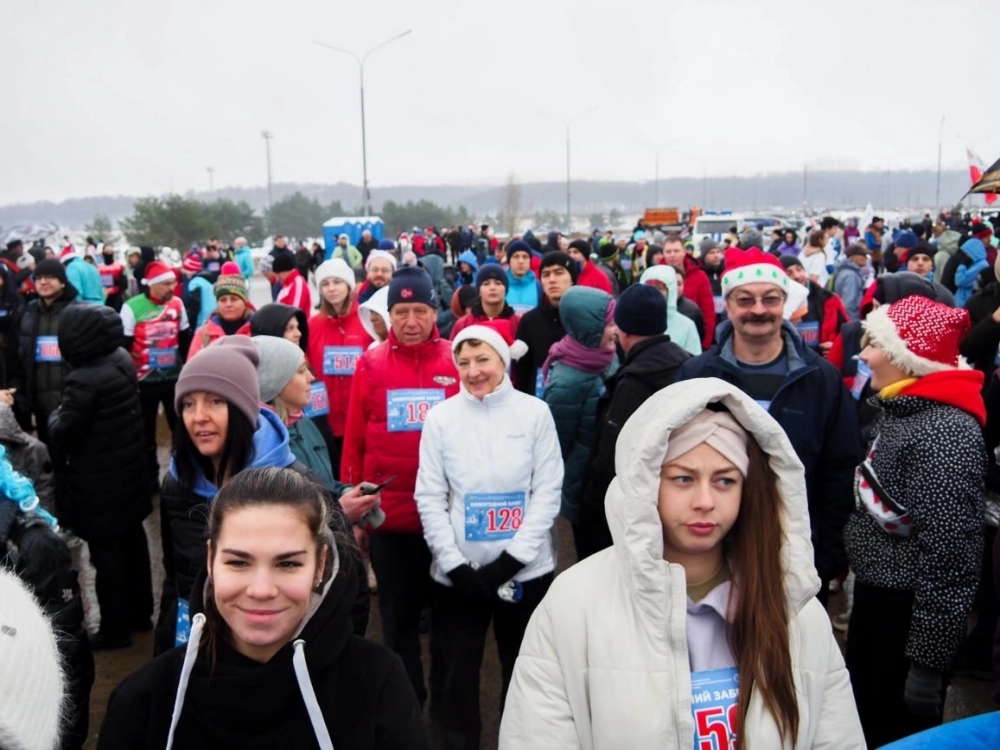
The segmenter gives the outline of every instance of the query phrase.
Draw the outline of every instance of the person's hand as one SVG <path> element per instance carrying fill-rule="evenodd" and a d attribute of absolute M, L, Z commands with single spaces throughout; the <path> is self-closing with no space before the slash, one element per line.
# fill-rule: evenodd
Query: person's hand
<path fill-rule="evenodd" d="M 829 352 L 833 345 L 833 342 L 823 342 L 825 343 L 820 343 L 819 348 L 820 353 L 823 357 L 827 357 Z"/>
<path fill-rule="evenodd" d="M 368 513 L 380 498 L 380 493 L 369 495 L 363 495 L 363 488 L 360 484 L 342 495 L 339 500 L 342 507 L 349 520 L 354 524 L 359 523 Z"/>
<path fill-rule="evenodd" d="M 16 389 L 5 389 L 0 391 L 0 403 L 4 403 L 13 406 L 14 402 L 14 393 Z"/>
<path fill-rule="evenodd" d="M 919 716 L 930 718 L 940 717 L 942 710 L 942 688 L 943 680 L 942 671 L 912 663 L 906 678 L 904 690 L 904 703 L 911 712 Z"/>
<path fill-rule="evenodd" d="M 1000 307 L 999 307 L 993 312 L 992 317 L 995 322 L 1000 323 Z"/>
<path fill-rule="evenodd" d="M 470 597 L 479 598 L 490 597 L 494 592 L 485 588 L 477 572 L 468 564 L 462 564 L 446 574 L 451 581 L 456 591 Z"/>
<path fill-rule="evenodd" d="M 498 588 L 512 579 L 525 565 L 504 551 L 497 559 L 485 565 L 478 570 L 477 574 L 484 588 L 492 594 L 496 593 Z"/>

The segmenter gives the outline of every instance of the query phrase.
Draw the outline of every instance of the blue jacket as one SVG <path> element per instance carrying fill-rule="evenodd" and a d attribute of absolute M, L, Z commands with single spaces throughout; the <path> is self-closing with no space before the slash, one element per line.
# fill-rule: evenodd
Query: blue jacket
<path fill-rule="evenodd" d="M 214 292 L 214 286 L 208 279 L 202 276 L 197 275 L 190 279 L 187 289 L 187 294 L 190 295 L 196 290 L 200 290 L 199 305 L 196 318 L 196 322 L 192 321 L 192 325 L 194 329 L 200 328 L 207 322 L 211 314 L 216 310 L 217 302 Z"/>
<path fill-rule="evenodd" d="M 250 246 L 246 245 L 235 252 L 235 261 L 238 265 L 242 274 L 249 284 L 251 278 L 254 272 L 254 266 Z"/>
<path fill-rule="evenodd" d="M 962 307 L 972 295 L 975 283 L 980 273 L 988 267 L 987 250 L 982 241 L 976 238 L 970 238 L 961 247 L 962 252 L 969 257 L 972 262 L 969 266 L 960 265 L 956 268 L 955 275 L 956 290 L 955 295 L 955 302 L 958 307 Z"/>
<path fill-rule="evenodd" d="M 466 263 L 470 265 L 472 269 L 471 281 L 464 280 L 462 271 L 459 269 L 456 280 L 456 285 L 459 286 L 470 284 L 476 286 L 476 279 L 479 266 L 478 260 L 476 255 L 473 251 L 469 250 L 462 253 L 458 259 L 459 263 Z"/>
<path fill-rule="evenodd" d="M 771 402 L 769 412 L 785 431 L 804 468 L 816 567 L 821 578 L 825 580 L 847 569 L 843 532 L 854 505 L 853 488 L 854 471 L 864 455 L 856 407 L 836 368 L 804 344 L 792 325 L 785 320 L 782 329 L 789 371 Z M 718 342 L 708 351 L 685 362 L 678 373 L 677 381 L 706 377 L 716 377 L 745 390 L 742 374 L 733 352 L 733 323 L 727 320 L 717 330 Z"/>
<path fill-rule="evenodd" d="M 855 321 L 860 320 L 860 306 L 865 292 L 864 281 L 861 268 L 850 258 L 845 257 L 840 263 L 833 278 L 833 292 L 840 297 L 850 320 Z"/>
<path fill-rule="evenodd" d="M 66 263 L 65 268 L 68 280 L 78 291 L 80 301 L 104 305 L 105 297 L 99 271 L 96 267 L 77 257 Z"/>
<path fill-rule="evenodd" d="M 535 276 L 534 272 L 530 270 L 520 279 L 516 278 L 508 267 L 507 274 L 509 284 L 505 301 L 519 313 L 523 314 L 528 309 L 536 307 L 541 299 L 543 294 L 539 283 Z"/>

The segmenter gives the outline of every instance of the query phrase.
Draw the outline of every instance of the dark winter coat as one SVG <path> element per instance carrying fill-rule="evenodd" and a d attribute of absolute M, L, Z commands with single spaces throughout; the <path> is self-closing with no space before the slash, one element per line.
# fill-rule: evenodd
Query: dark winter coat
<path fill-rule="evenodd" d="M 609 547 L 613 544 L 605 513 L 605 494 L 615 474 L 615 449 L 619 433 L 626 422 L 654 392 L 674 383 L 679 367 L 691 356 L 675 344 L 665 334 L 647 339 L 634 345 L 627 354 L 619 370 L 607 381 L 605 394 L 598 400 L 598 418 L 595 445 L 586 469 L 580 503 L 581 524 L 587 528 L 587 538 L 594 546 L 591 553 Z"/>
<path fill-rule="evenodd" d="M 514 384 L 517 389 L 528 394 L 541 396 L 541 389 L 536 387 L 539 383 L 541 369 L 553 344 L 562 339 L 566 332 L 560 319 L 559 308 L 551 304 L 544 296 L 539 305 L 522 316 L 517 327 L 517 338 L 527 344 L 528 352 L 514 363 Z"/>
<path fill-rule="evenodd" d="M 0 442 L 7 451 L 7 456 L 15 470 L 32 480 L 35 492 L 42 507 L 54 515 L 56 514 L 56 488 L 52 462 L 47 446 L 41 441 L 25 432 L 18 423 L 11 407 L 5 404 L 0 404 Z"/>
<path fill-rule="evenodd" d="M 83 304 L 77 300 L 77 290 L 71 285 L 67 284 L 64 290 L 49 307 L 38 298 L 28 304 L 21 319 L 20 354 L 23 386 L 17 393 L 15 398 L 22 402 L 25 408 L 32 411 L 40 407 L 50 411 L 57 405 L 62 391 L 65 372 L 65 362 L 36 362 L 36 344 L 39 335 L 58 335 L 58 317 L 66 308 Z"/>
<path fill-rule="evenodd" d="M 686 297 L 680 296 L 677 301 L 677 311 L 692 320 L 695 324 L 700 341 L 704 341 L 706 337 L 705 319 L 699 306 Z"/>
<path fill-rule="evenodd" d="M 905 655 L 914 662 L 933 669 L 948 670 L 965 636 L 967 619 L 978 584 L 982 548 L 983 496 L 986 455 L 980 425 L 972 414 L 953 404 L 964 389 L 970 402 L 978 398 L 982 410 L 980 374 L 967 371 L 950 371 L 922 377 L 916 383 L 925 390 L 937 378 L 942 400 L 903 394 L 889 399 L 871 398 L 884 411 L 874 440 L 853 484 L 856 503 L 844 533 L 852 569 L 859 580 L 872 587 L 914 592 L 913 614 L 910 632 L 895 634 L 906 641 Z M 890 508 L 896 517 L 880 522 L 873 513 L 884 513 Z"/>
<path fill-rule="evenodd" d="M 21 387 L 21 374 L 19 357 L 20 353 L 20 323 L 24 309 L 24 297 L 18 293 L 11 273 L 5 264 L 0 263 L 0 276 L 3 282 L 3 287 L 0 291 L 0 388 Z"/>
<path fill-rule="evenodd" d="M 306 750 L 319 747 L 306 704 L 318 708 L 336 750 L 423 750 L 429 747 L 416 697 L 399 658 L 385 647 L 352 633 L 352 604 L 357 598 L 357 578 L 343 566 L 325 589 L 317 611 L 308 617 L 298 636 L 316 703 L 312 703 L 302 693 L 293 664 L 294 645 L 290 642 L 266 663 L 255 662 L 221 641 L 213 664 L 208 648 L 193 637 L 187 648 L 173 648 L 139 669 L 112 692 L 98 739 L 98 750 L 162 750 L 166 745 L 175 703 L 180 711 L 172 748 L 176 750 L 271 750 L 278 747 Z M 186 686 L 180 687 L 181 669 L 187 652 L 198 654 Z M 206 576 L 201 574 L 191 602 L 191 614 L 204 611 L 201 598 Z M 341 560 L 353 553 L 340 549 Z"/>
<path fill-rule="evenodd" d="M 988 284 L 968 299 L 964 306 L 969 312 L 973 327 L 963 339 L 960 345 L 960 352 L 976 370 L 983 372 L 988 383 L 996 368 L 997 353 L 1000 348 L 1000 325 L 992 318 L 993 314 L 1000 306 L 1000 283 L 995 281 Z"/>
<path fill-rule="evenodd" d="M 843 529 L 851 510 L 852 482 L 855 469 L 863 454 L 857 412 L 836 368 L 806 346 L 789 323 L 783 323 L 784 351 L 788 357 L 788 372 L 770 404 L 769 412 L 783 428 L 804 467 L 816 568 L 824 581 L 846 570 L 846 555 L 843 542 Z M 744 390 L 743 376 L 733 353 L 731 321 L 726 321 L 718 331 L 719 342 L 708 351 L 685 362 L 678 373 L 677 381 L 701 377 L 717 377 Z"/>
<path fill-rule="evenodd" d="M 84 623 L 84 612 L 77 572 L 74 568 L 71 553 L 65 542 L 38 516 L 21 514 L 16 504 L 0 496 L 0 565 L 16 574 L 32 591 L 59 634 L 58 647 L 66 680 L 66 700 L 61 731 L 62 741 L 60 748 L 73 749 L 82 747 L 88 738 L 90 693 L 94 680 L 94 663 Z"/>
<path fill-rule="evenodd" d="M 59 407 L 49 418 L 49 434 L 57 480 L 57 506 L 59 518 L 85 540 L 113 537 L 147 516 L 152 510 L 146 474 L 145 449 L 136 370 L 131 356 L 118 346 L 123 335 L 121 317 L 112 309 L 102 305 L 75 305 L 66 309 L 60 317 L 58 338 L 61 352 L 69 369 Z"/>

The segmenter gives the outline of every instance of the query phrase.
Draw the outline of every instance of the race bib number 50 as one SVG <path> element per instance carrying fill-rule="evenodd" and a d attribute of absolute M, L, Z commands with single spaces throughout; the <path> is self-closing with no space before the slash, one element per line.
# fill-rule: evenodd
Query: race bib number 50
<path fill-rule="evenodd" d="M 445 400 L 445 391 L 441 389 L 402 389 L 387 391 L 387 427 L 389 432 L 422 431 L 423 425 L 428 413 L 433 406 Z"/>
<path fill-rule="evenodd" d="M 737 725 L 738 703 L 738 673 L 735 667 L 693 672 L 691 676 L 692 692 L 692 708 L 695 727 L 695 735 L 694 746 L 695 750 L 737 750 L 738 729 Z"/>

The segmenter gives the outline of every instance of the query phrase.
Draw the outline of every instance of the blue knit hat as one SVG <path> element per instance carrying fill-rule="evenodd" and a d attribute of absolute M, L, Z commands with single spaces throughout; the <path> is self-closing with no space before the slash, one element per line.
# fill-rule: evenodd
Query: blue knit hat
<path fill-rule="evenodd" d="M 382 239 L 378 245 L 378 250 L 391 251 L 395 249 L 395 244 L 392 240 L 388 239 Z"/>
<path fill-rule="evenodd" d="M 423 269 L 417 267 L 403 266 L 394 273 L 388 289 L 388 310 L 398 303 L 422 303 L 436 308 L 438 304 L 431 279 Z"/>
<path fill-rule="evenodd" d="M 509 280 L 505 269 L 500 265 L 494 262 L 489 262 L 482 265 L 478 271 L 476 278 L 476 288 L 479 289 L 485 281 L 490 279 L 498 281 L 503 285 L 505 290 L 509 290 Z"/>

